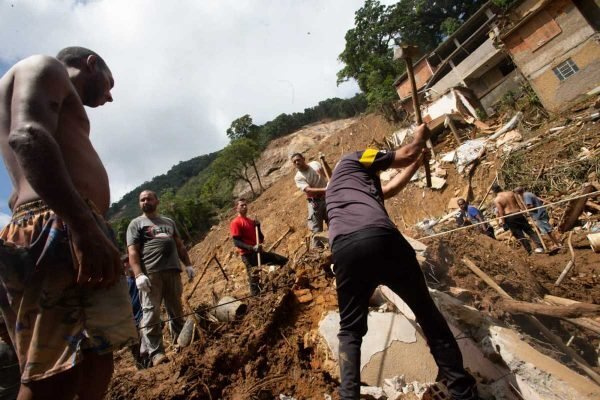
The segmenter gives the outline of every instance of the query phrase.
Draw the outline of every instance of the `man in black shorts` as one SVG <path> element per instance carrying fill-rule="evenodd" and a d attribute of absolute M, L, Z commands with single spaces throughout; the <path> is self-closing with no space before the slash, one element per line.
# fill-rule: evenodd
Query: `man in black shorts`
<path fill-rule="evenodd" d="M 439 368 L 439 378 L 447 380 L 448 389 L 453 399 L 469 400 L 478 399 L 474 378 L 464 369 L 460 350 L 446 322 L 431 298 L 414 251 L 390 219 L 384 207 L 384 199 L 395 195 L 406 185 L 418 167 L 423 156 L 426 141 L 431 134 L 424 124 L 416 129 L 413 142 L 395 151 L 386 152 L 370 149 L 345 155 L 334 170 L 326 194 L 330 244 L 333 252 L 340 318 L 339 345 L 341 381 L 340 394 L 341 399 L 358 399 L 360 390 L 360 349 L 363 337 L 367 331 L 368 302 L 375 288 L 381 284 L 386 285 L 401 297 L 413 311 L 429 345 L 431 353 Z M 379 176 L 379 172 L 391 167 L 407 167 L 382 188 Z"/>

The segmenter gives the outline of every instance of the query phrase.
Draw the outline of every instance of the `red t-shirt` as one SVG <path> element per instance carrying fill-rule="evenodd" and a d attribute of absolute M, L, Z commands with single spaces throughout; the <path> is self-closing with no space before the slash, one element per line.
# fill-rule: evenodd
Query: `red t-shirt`
<path fill-rule="evenodd" d="M 239 237 L 243 243 L 248 245 L 255 246 L 256 244 L 256 238 L 255 223 L 252 219 L 238 215 L 237 217 L 233 219 L 230 225 L 230 233 L 231 237 Z M 253 252 L 242 248 L 238 248 L 240 254 L 249 254 Z"/>

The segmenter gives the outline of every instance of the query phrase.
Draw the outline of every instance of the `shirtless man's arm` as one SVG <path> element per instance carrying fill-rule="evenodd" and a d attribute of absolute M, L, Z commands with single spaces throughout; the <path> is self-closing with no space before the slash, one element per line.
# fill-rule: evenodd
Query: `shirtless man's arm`
<path fill-rule="evenodd" d="M 8 142 L 28 183 L 44 202 L 66 222 L 70 229 L 75 255 L 80 262 L 77 283 L 104 286 L 112 285 L 119 275 L 120 261 L 117 249 L 106 237 L 97 224 L 91 211 L 76 189 L 64 162 L 61 150 L 57 143 L 55 136 L 63 104 L 72 96 L 71 83 L 63 65 L 55 59 L 48 57 L 35 57 L 16 67 L 14 74 L 10 128 Z"/>

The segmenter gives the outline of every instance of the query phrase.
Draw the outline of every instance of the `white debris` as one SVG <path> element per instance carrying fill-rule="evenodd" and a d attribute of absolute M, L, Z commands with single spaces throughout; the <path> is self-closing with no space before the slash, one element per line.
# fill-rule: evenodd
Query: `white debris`
<path fill-rule="evenodd" d="M 454 159 L 460 173 L 466 165 L 468 165 L 474 161 L 482 156 L 485 151 L 485 147 L 486 139 L 475 139 L 473 140 L 469 140 L 460 145 L 456 150 L 455 158 Z"/>
<path fill-rule="evenodd" d="M 279 397 L 280 400 L 296 400 L 295 397 L 289 396 L 282 394 L 280 394 Z"/>
<path fill-rule="evenodd" d="M 442 154 L 441 157 L 441 161 L 449 163 L 454 162 L 455 154 L 457 152 L 453 151 L 450 151 L 450 152 Z"/>
<path fill-rule="evenodd" d="M 376 399 L 374 400 L 382 399 L 386 399 L 387 397 L 384 392 L 382 388 L 374 386 L 361 386 L 360 389 L 360 395 L 363 396 L 369 396 L 366 398 Z"/>
<path fill-rule="evenodd" d="M 508 145 L 512 143 L 521 141 L 523 137 L 521 133 L 517 130 L 512 130 L 508 132 L 507 132 L 497 139 L 495 144 L 496 148 L 499 148 L 503 146 Z"/>
<path fill-rule="evenodd" d="M 403 375 L 386 379 L 384 379 L 383 390 L 387 397 L 391 399 L 397 398 L 399 394 L 402 394 L 402 389 L 406 383 Z"/>
<path fill-rule="evenodd" d="M 510 121 L 492 135 L 492 136 L 488 137 L 489 140 L 495 140 L 498 138 L 503 134 L 515 128 L 523 116 L 523 112 L 519 112 L 513 116 Z"/>

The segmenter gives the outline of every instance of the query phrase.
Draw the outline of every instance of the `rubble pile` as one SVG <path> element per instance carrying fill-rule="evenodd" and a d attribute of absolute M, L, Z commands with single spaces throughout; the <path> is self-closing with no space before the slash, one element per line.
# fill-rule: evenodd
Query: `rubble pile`
<path fill-rule="evenodd" d="M 233 247 L 228 230 L 233 213 L 225 213 L 204 240 L 189 251 L 202 281 L 185 284 L 186 313 L 195 309 L 199 322 L 188 347 L 172 346 L 167 349 L 170 363 L 137 372 L 128 351 L 118 353 L 115 376 L 108 397 L 115 399 L 177 398 L 272 399 L 337 398 L 336 314 L 337 304 L 330 254 L 310 248 L 305 216 L 306 201 L 295 187 L 282 155 L 273 165 L 279 177 L 268 182 L 266 191 L 251 204 L 266 236 L 266 245 L 291 260 L 282 269 L 264 265 L 261 273 L 262 295 L 249 297 L 245 267 Z M 494 283 L 514 299 L 529 304 L 550 304 L 551 300 L 600 304 L 598 254 L 591 248 L 588 236 L 598 229 L 597 199 L 589 198 L 576 216 L 570 239 L 572 254 L 567 245 L 556 255 L 529 256 L 512 242 L 496 241 L 470 230 L 450 233 L 433 239 L 411 240 L 436 303 L 449 322 L 464 353 L 466 366 L 477 377 L 483 399 L 559 399 L 570 391 L 574 398 L 595 399 L 600 393 L 582 369 L 550 344 L 524 316 L 507 308 L 503 297 L 465 265 L 465 257 L 478 266 Z M 404 234 L 416 238 L 453 229 L 456 197 L 465 197 L 489 213 L 489 187 L 494 180 L 512 186 L 522 176 L 511 172 L 518 159 L 536 185 L 549 180 L 556 184 L 541 192 L 550 202 L 581 192 L 584 182 L 594 185 L 598 178 L 598 142 L 593 118 L 560 117 L 532 132 L 525 123 L 527 115 L 510 125 L 510 115 L 487 124 L 475 119 L 466 124 L 456 120 L 462 144 L 447 130 L 438 135 L 431 170 L 444 184 L 431 190 L 419 184 L 420 176 L 400 195 L 385 202 L 390 216 Z M 438 372 L 411 311 L 384 286 L 373 298 L 369 335 L 374 335 L 372 348 L 365 343 L 363 371 L 365 398 L 396 399 L 443 399 L 443 385 L 432 386 Z M 308 146 L 306 157 L 311 160 L 321 151 L 333 165 L 343 153 L 364 148 L 369 143 L 399 145 L 402 141 L 396 127 L 376 116 L 368 115 L 341 125 L 337 131 L 328 131 Z M 600 322 L 597 317 L 565 318 L 538 316 L 539 320 L 598 371 L 598 334 L 593 331 Z M 209 311 L 227 295 L 246 305 L 245 313 L 219 320 Z M 570 171 L 565 159 L 576 160 L 592 169 L 557 178 L 555 171 Z M 481 143 L 459 170 L 460 148 L 470 142 Z M 550 211 L 556 225 L 568 212 L 568 202 Z M 558 286 L 554 284 L 574 253 L 575 266 Z M 293 143 L 279 143 L 279 153 L 288 152 Z M 261 170 L 270 171 L 268 157 L 261 160 Z M 387 171 L 381 179 L 391 179 L 397 171 Z M 224 268 L 222 273 L 213 258 Z"/>

